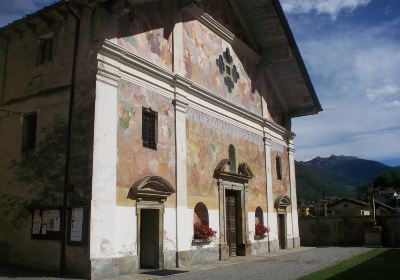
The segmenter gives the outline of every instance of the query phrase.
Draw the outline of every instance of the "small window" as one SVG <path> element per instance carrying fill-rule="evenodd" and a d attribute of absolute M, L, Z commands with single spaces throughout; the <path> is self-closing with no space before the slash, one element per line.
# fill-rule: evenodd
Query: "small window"
<path fill-rule="evenodd" d="M 23 123 L 22 144 L 22 151 L 27 151 L 31 150 L 35 147 L 36 143 L 36 138 L 37 118 L 37 114 L 38 113 L 34 112 L 32 113 L 24 114 L 23 119 Z"/>
<path fill-rule="evenodd" d="M 230 170 L 231 173 L 236 173 L 236 168 L 237 170 L 236 163 L 236 153 L 235 146 L 231 144 L 230 146 L 229 144 L 229 160 L 231 161 Z"/>
<path fill-rule="evenodd" d="M 142 108 L 142 134 L 143 146 L 150 149 L 157 150 L 157 126 L 158 114 L 150 108 Z"/>
<path fill-rule="evenodd" d="M 264 225 L 263 215 L 263 211 L 262 211 L 261 207 L 257 207 L 255 213 L 255 225 Z"/>
<path fill-rule="evenodd" d="M 282 180 L 282 164 L 281 159 L 278 155 L 276 158 L 276 172 L 277 178 L 278 180 Z"/>
<path fill-rule="evenodd" d="M 52 52 L 53 38 L 42 38 L 38 40 L 37 39 L 36 58 L 36 65 L 38 65 L 46 63 L 51 61 L 52 59 Z"/>
<path fill-rule="evenodd" d="M 346 207 L 344 208 L 348 207 L 348 204 L 344 204 L 343 207 Z"/>
<path fill-rule="evenodd" d="M 193 224 L 195 225 L 197 224 L 202 225 L 209 226 L 209 221 L 208 210 L 205 204 L 201 202 L 200 202 L 198 203 L 197 203 L 194 209 L 193 218 Z"/>

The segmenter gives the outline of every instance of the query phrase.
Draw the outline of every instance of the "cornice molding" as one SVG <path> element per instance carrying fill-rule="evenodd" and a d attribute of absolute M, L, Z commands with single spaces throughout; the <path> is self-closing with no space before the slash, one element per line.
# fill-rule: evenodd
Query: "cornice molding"
<path fill-rule="evenodd" d="M 103 56 L 110 59 L 141 72 L 163 82 L 176 89 L 180 89 L 189 94 L 197 97 L 206 102 L 213 104 L 260 126 L 268 129 L 288 139 L 293 139 L 296 134 L 279 125 L 274 122 L 259 115 L 249 111 L 233 103 L 228 99 L 218 95 L 207 89 L 180 75 L 163 68 L 141 57 L 128 51 L 122 47 L 108 40 L 106 40 L 100 50 L 98 57 L 98 64 L 97 79 L 101 81 L 106 82 L 114 86 L 118 86 L 118 81 L 124 76 L 133 74 L 122 70 L 118 67 L 105 62 Z M 190 95 L 188 99 L 190 102 Z"/>

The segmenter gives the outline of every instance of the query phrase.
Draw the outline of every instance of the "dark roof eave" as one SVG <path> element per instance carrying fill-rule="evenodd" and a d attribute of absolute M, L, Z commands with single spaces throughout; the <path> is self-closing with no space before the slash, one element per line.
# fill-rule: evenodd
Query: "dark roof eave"
<path fill-rule="evenodd" d="M 282 26 L 288 39 L 289 44 L 292 50 L 305 82 L 308 89 L 310 93 L 316 108 L 316 113 L 323 111 L 317 95 L 307 70 L 303 59 L 301 55 L 293 34 L 290 27 L 279 0 L 271 0 L 279 19 Z"/>

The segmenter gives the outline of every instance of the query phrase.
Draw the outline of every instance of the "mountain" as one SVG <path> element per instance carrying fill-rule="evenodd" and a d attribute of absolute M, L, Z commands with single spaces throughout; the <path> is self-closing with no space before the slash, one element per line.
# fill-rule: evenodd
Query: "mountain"
<path fill-rule="evenodd" d="M 378 175 L 386 171 L 396 169 L 400 171 L 400 167 L 394 168 L 376 161 L 361 159 L 355 157 L 345 156 L 337 156 L 333 155 L 327 158 L 318 157 L 306 162 L 296 162 L 296 176 L 298 201 L 313 201 L 330 196 L 337 196 L 341 197 L 346 196 L 351 197 L 355 197 L 356 193 L 356 187 L 361 184 L 366 182 L 370 182 Z"/>

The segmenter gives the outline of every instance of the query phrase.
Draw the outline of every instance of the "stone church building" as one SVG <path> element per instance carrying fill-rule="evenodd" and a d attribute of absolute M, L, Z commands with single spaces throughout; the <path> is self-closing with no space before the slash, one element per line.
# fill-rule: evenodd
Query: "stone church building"
<path fill-rule="evenodd" d="M 58 2 L 12 23 L 0 29 L 0 262 L 96 279 L 114 277 L 147 268 L 166 269 L 218 261 L 232 257 L 266 253 L 300 246 L 296 197 L 294 134 L 291 130 L 291 118 L 315 114 L 322 110 L 285 16 L 278 0 L 72 0 Z"/>

